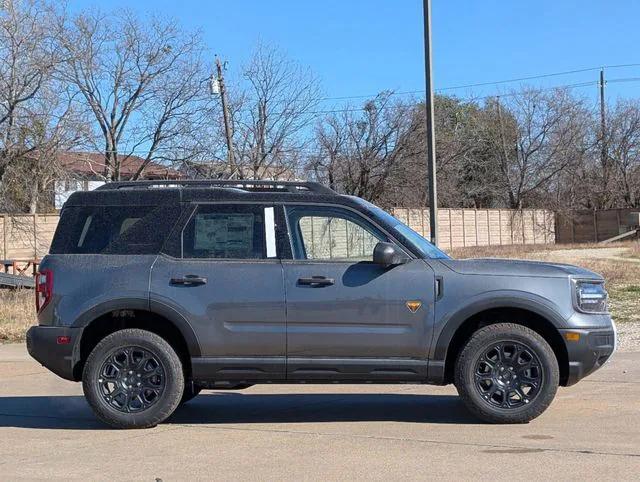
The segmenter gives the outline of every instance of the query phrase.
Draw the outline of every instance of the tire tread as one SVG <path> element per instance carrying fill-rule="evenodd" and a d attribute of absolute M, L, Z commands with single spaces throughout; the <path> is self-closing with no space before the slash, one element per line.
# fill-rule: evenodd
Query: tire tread
<path fill-rule="evenodd" d="M 481 419 L 490 423 L 517 424 L 526 423 L 541 415 L 548 407 L 554 399 L 559 382 L 559 370 L 555 353 L 543 337 L 533 330 L 523 325 L 515 323 L 496 323 L 481 328 L 472 335 L 458 355 L 454 369 L 454 382 L 460 396 L 469 410 Z M 526 409 L 512 412 L 504 411 L 499 411 L 483 403 L 478 403 L 471 392 L 475 387 L 469 387 L 465 381 L 466 372 L 475 360 L 473 356 L 478 349 L 495 339 L 505 336 L 519 336 L 535 341 L 542 352 L 541 354 L 551 366 L 550 373 L 547 373 L 547 389 L 542 391 Z"/>
<path fill-rule="evenodd" d="M 179 357 L 171 346 L 165 339 L 154 333 L 140 329 L 122 329 L 107 336 L 99 342 L 89 355 L 83 371 L 83 388 L 86 398 L 97 417 L 105 423 L 115 428 L 151 428 L 167 419 L 175 410 L 179 404 L 184 390 L 184 377 L 182 364 Z M 136 342 L 152 346 L 155 350 L 165 355 L 169 366 L 165 366 L 167 381 L 161 400 L 150 408 L 139 414 L 128 414 L 120 413 L 108 409 L 102 401 L 98 399 L 91 385 L 91 372 L 97 365 L 102 363 L 100 357 L 104 351 L 119 345 L 135 344 Z"/>

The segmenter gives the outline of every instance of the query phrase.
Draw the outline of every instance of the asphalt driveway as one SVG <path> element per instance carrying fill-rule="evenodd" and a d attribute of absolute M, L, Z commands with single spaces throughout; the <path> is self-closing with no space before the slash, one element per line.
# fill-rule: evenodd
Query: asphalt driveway
<path fill-rule="evenodd" d="M 240 480 L 453 479 L 522 479 L 526 478 L 636 480 L 640 471 L 640 353 L 618 353 L 605 368 L 573 387 L 560 390 L 554 403 L 544 415 L 525 426 L 494 426 L 481 423 L 467 413 L 451 387 L 407 385 L 264 385 L 237 392 L 207 391 L 177 411 L 168 422 L 154 429 L 141 431 L 113 431 L 96 420 L 82 396 L 81 386 L 55 377 L 29 358 L 22 345 L 0 345 L 0 472 L 2 480 L 56 478 L 161 480 L 198 479 Z"/>

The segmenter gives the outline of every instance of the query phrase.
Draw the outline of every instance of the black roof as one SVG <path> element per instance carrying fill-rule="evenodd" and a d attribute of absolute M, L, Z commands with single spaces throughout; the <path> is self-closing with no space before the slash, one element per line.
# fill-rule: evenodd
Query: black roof
<path fill-rule="evenodd" d="M 178 202 L 217 201 L 285 202 L 306 202 L 339 204 L 360 207 L 355 200 L 347 196 L 340 195 L 331 189 L 315 182 L 310 182 L 247 180 L 239 181 L 198 180 L 194 181 L 169 181 L 136 181 L 108 183 L 93 191 L 77 192 L 70 196 L 64 206 L 102 205 L 125 206 L 130 205 L 152 205 L 169 204 Z"/>
<path fill-rule="evenodd" d="M 150 189 L 167 188 L 180 188 L 184 189 L 201 188 L 218 188 L 237 189 L 252 192 L 277 192 L 300 193 L 310 193 L 336 195 L 335 191 L 317 182 L 295 181 L 246 180 L 161 180 L 159 181 L 135 181 L 113 182 L 102 185 L 98 190 Z"/>

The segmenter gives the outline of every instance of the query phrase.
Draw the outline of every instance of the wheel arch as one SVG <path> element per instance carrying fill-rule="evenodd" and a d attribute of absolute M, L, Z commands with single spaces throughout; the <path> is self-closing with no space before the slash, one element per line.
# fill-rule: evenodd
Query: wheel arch
<path fill-rule="evenodd" d="M 530 300 L 496 299 L 489 303 L 479 303 L 461 310 L 447 321 L 433 348 L 430 363 L 430 378 L 437 383 L 447 384 L 453 382 L 453 370 L 458 353 L 475 331 L 487 325 L 505 322 L 520 324 L 534 330 L 546 340 L 553 350 L 559 365 L 561 385 L 566 385 L 569 373 L 569 364 L 566 346 L 558 329 L 564 326 L 565 319 L 556 311 L 546 305 Z"/>
<path fill-rule="evenodd" d="M 74 349 L 74 379 L 80 380 L 82 376 L 82 371 L 88 355 L 98 342 L 106 336 L 116 331 L 127 328 L 135 328 L 144 329 L 157 334 L 162 337 L 175 349 L 182 361 L 187 373 L 191 372 L 191 358 L 201 356 L 200 346 L 194 331 L 186 319 L 172 308 L 160 303 L 155 303 L 150 307 L 147 300 L 111 300 L 103 305 L 93 308 L 79 317 L 74 326 L 82 327 L 82 333 Z"/>

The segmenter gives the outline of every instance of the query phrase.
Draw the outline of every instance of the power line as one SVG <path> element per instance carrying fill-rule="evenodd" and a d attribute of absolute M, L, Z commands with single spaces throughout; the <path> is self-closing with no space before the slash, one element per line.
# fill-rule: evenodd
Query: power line
<path fill-rule="evenodd" d="M 613 83 L 628 82 L 640 81 L 640 77 L 629 77 L 627 78 L 621 78 L 608 80 L 605 82 L 609 83 Z"/>
<path fill-rule="evenodd" d="M 590 82 L 585 82 L 569 84 L 563 84 L 552 86 L 545 88 L 533 88 L 528 90 L 535 92 L 542 92 L 565 88 L 576 88 L 597 85 L 599 81 L 588 81 Z M 313 111 L 309 113 L 318 115 L 336 113 L 343 113 L 356 112 L 366 110 L 366 107 L 352 107 L 354 108 L 336 109 Z M 521 94 L 524 91 L 519 91 L 515 92 L 510 92 L 503 94 L 494 94 L 475 97 L 473 96 L 465 98 L 465 100 L 472 101 L 482 100 L 499 97 L 513 97 Z M 635 80 L 640 81 L 640 77 L 638 78 L 631 78 L 623 79 L 626 81 L 631 81 Z M 622 79 L 612 79 L 607 82 L 615 82 Z M 384 106 L 382 108 L 391 108 L 394 106 Z"/>
<path fill-rule="evenodd" d="M 453 86 L 449 86 L 435 89 L 436 92 L 440 92 L 452 90 L 459 90 L 468 88 L 479 87 L 526 81 L 587 72 L 598 71 L 602 69 L 610 69 L 634 67 L 639 67 L 640 63 L 630 63 L 628 64 L 618 64 L 569 70 L 565 71 L 541 74 L 534 75 L 516 78 L 466 84 Z M 325 97 L 320 99 L 321 101 L 332 100 L 342 100 L 368 98 L 375 97 L 376 93 L 372 95 L 359 95 L 331 97 Z M 392 92 L 391 95 L 401 95 L 420 94 L 426 92 L 423 90 L 410 90 L 406 91 Z"/>
<path fill-rule="evenodd" d="M 571 89 L 598 85 L 599 81 L 584 82 L 569 84 L 561 84 L 543 88 L 532 88 L 527 90 L 534 92 L 543 92 L 566 88 Z M 339 113 L 346 113 L 361 112 L 368 109 L 365 107 L 348 107 L 348 108 L 316 110 L 307 113 L 314 117 L 319 117 L 323 115 Z M 485 100 L 499 97 L 503 98 L 508 97 L 515 97 L 526 91 L 521 91 L 502 93 L 498 93 L 481 96 L 471 96 L 460 99 L 471 102 Z M 633 82 L 640 81 L 640 77 L 627 77 L 629 78 L 608 79 L 606 83 Z M 383 110 L 393 108 L 392 104 L 379 108 Z M 243 112 L 253 112 L 250 108 L 238 109 Z M 31 115 L 47 116 L 51 114 L 32 114 Z M 270 115 L 277 115 L 282 114 L 282 112 L 275 112 Z"/>

